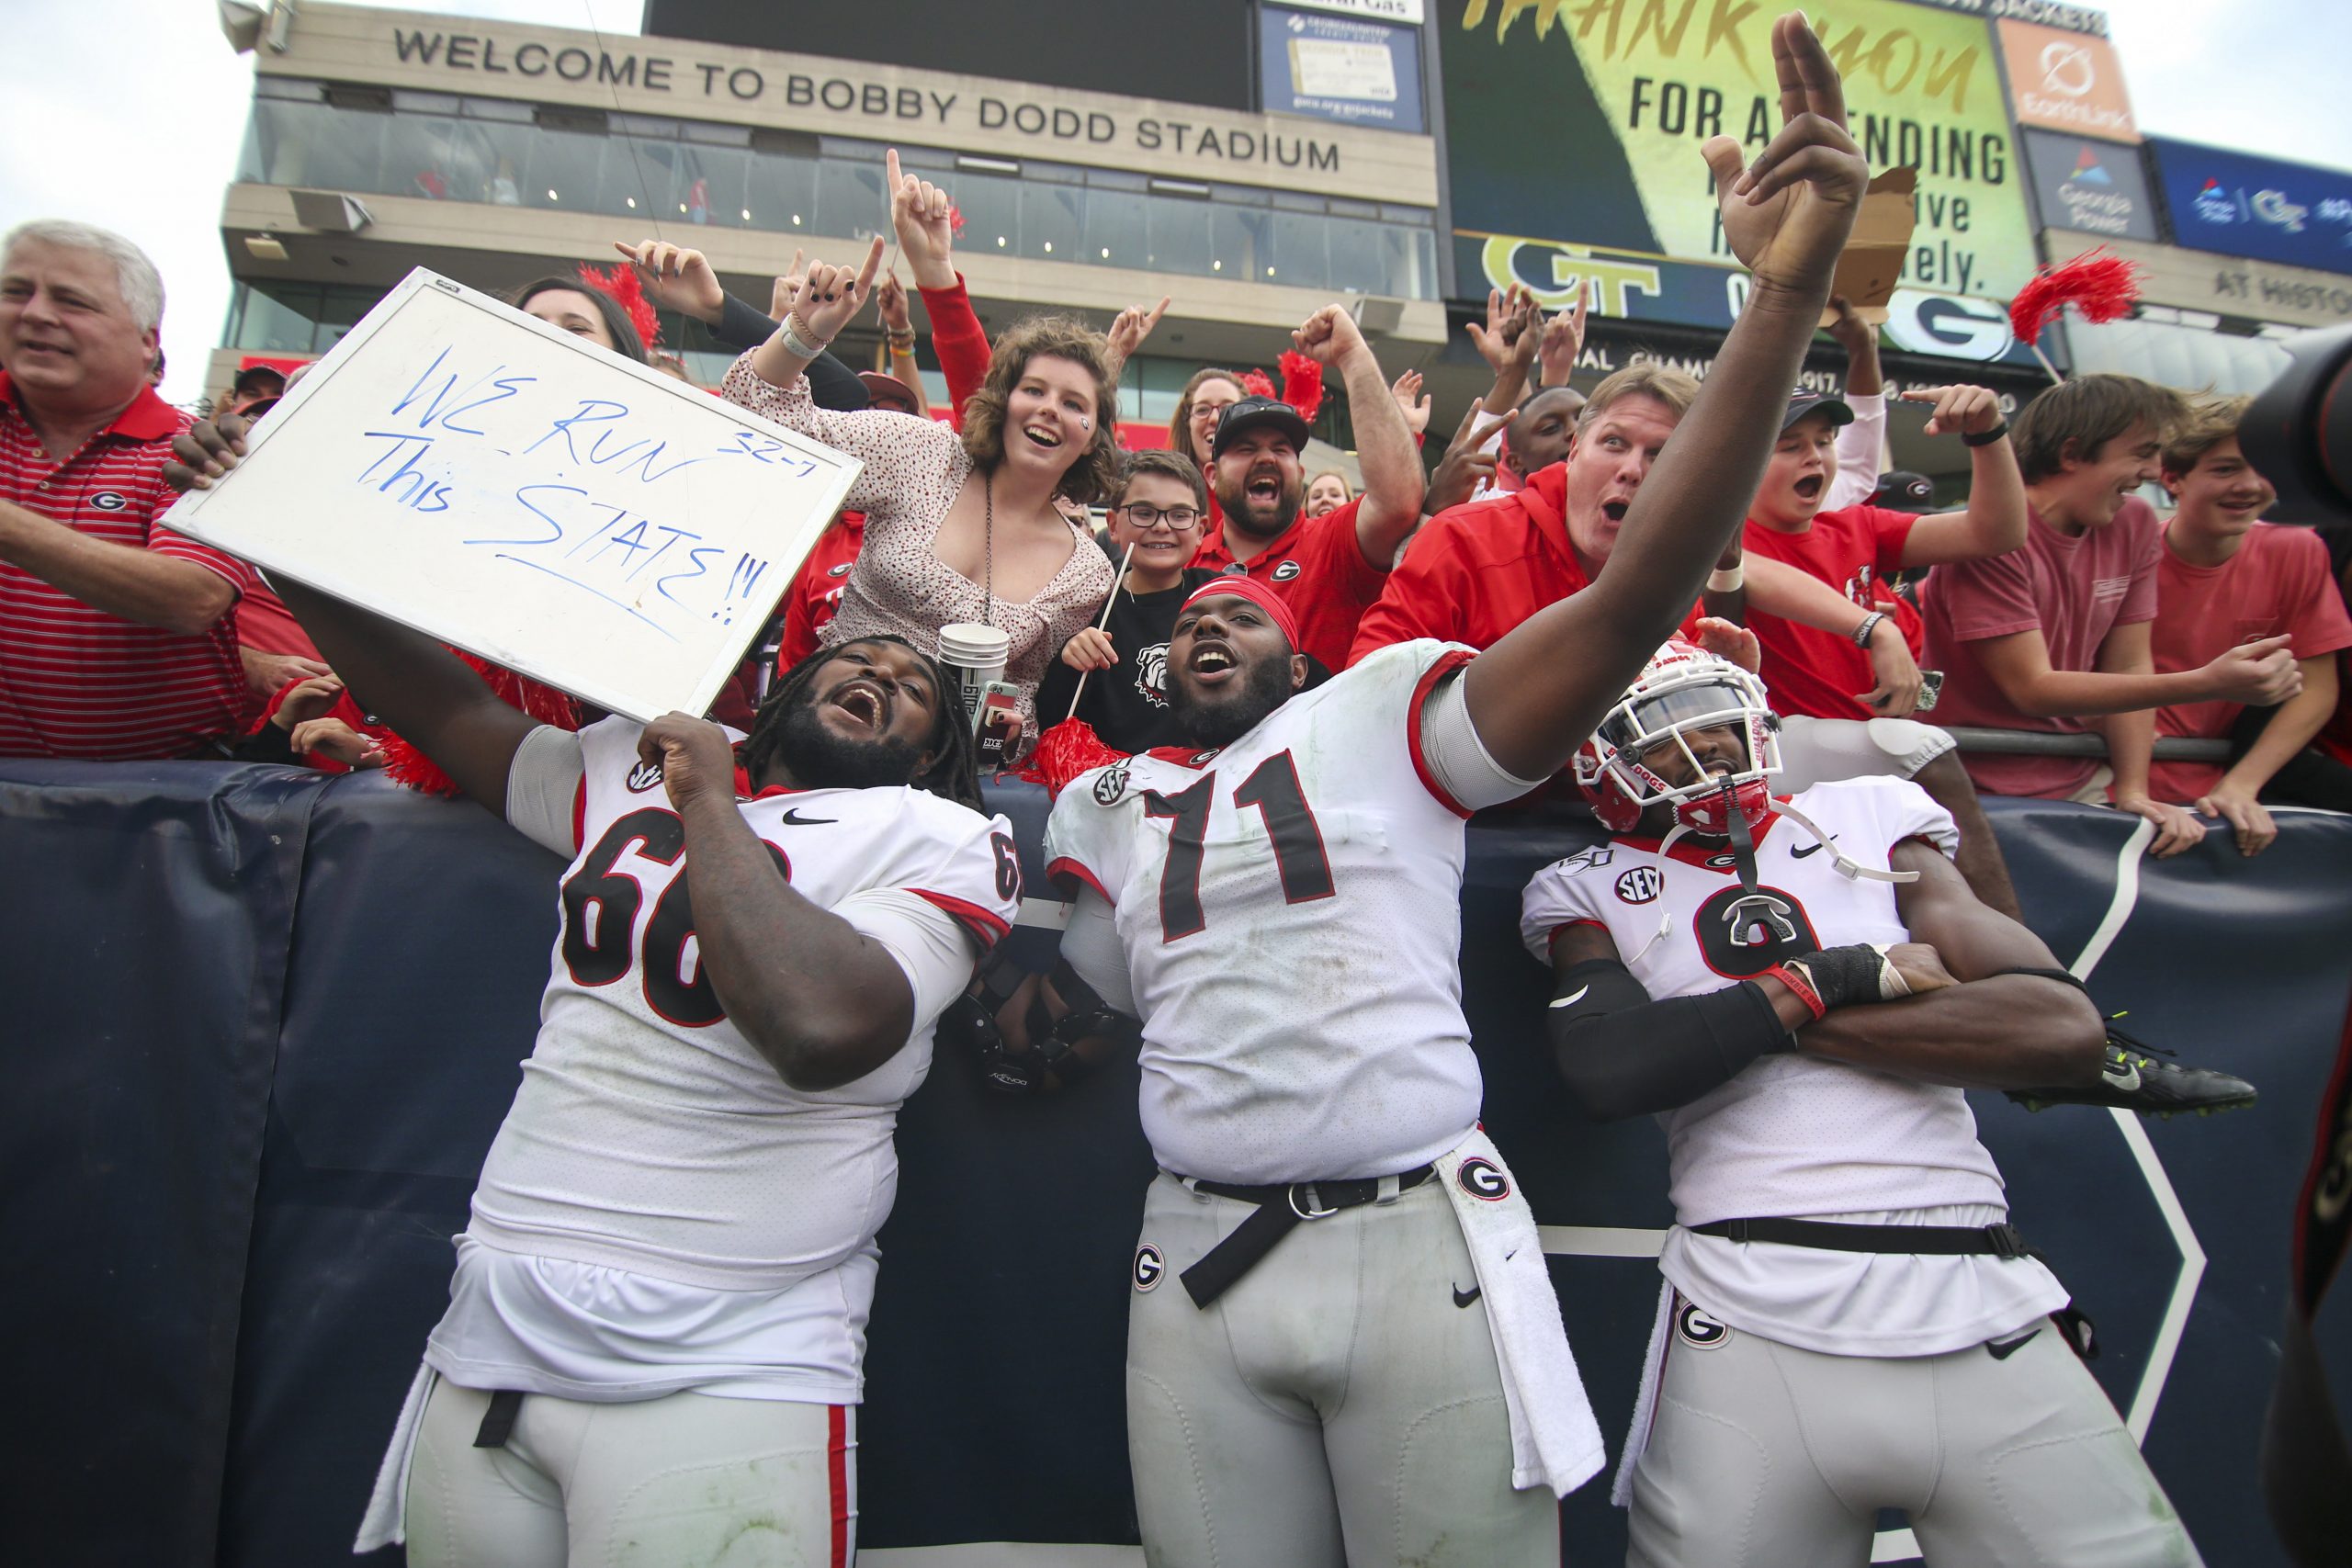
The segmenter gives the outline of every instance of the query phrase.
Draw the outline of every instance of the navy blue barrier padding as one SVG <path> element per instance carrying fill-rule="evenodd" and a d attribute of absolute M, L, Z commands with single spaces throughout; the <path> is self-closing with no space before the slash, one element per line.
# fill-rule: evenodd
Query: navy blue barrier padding
<path fill-rule="evenodd" d="M 11 1463 L 0 1468 L 0 1562 L 322 1564 L 342 1560 L 424 1335 L 445 1304 L 451 1235 L 528 1049 L 553 935 L 555 861 L 469 806 L 286 771 L 175 765 L 132 770 L 0 761 L 0 868 L 18 911 L 0 962 L 13 1092 L 0 1099 L 0 1150 L 16 1278 L 0 1295 L 0 1328 L 17 1353 Z M 1056 1098 L 1007 1100 L 947 1057 L 900 1119 L 900 1202 L 887 1229 L 861 1423 L 861 1542 L 876 1548 L 994 1540 L 1133 1541 L 1121 1409 L 1126 1270 L 1149 1159 L 1137 1130 L 1132 1061 Z M 2255 1495 L 2255 1449 L 2284 1288 L 2289 1213 L 2352 978 L 2352 821 L 2290 816 L 2271 853 L 2247 863 L 2219 837 L 2184 859 L 2143 865 L 2137 905 L 2095 972 L 2094 993 L 2144 1038 L 2258 1080 L 2266 1100 L 2255 1111 L 2146 1127 L 2210 1261 L 2146 1440 L 2151 1461 L 2213 1562 L 2278 1563 Z M 1546 979 L 1516 943 L 1518 894 L 1529 873 L 1594 837 L 1589 821 L 1503 814 L 1476 823 L 1464 897 L 1465 1000 L 1487 1085 L 1486 1118 L 1544 1224 L 1653 1228 L 1667 1223 L 1662 1139 L 1649 1122 L 1599 1128 L 1570 1106 L 1538 1043 Z M 1975 1097 L 1986 1141 L 2008 1175 L 2017 1218 L 2101 1324 L 2108 1349 L 2095 1370 L 2123 1410 L 2139 1394 L 2180 1264 L 2125 1139 L 2105 1111 L 2023 1112 L 1996 1095 Z M 2061 961 L 2073 962 L 2109 911 L 2128 818 L 2064 805 L 1989 802 L 2024 899 Z M 1554 1256 L 1566 1317 L 1613 1455 L 1622 1438 L 1657 1289 L 1647 1260 Z M 1562 1510 L 1570 1562 L 1621 1561 L 1624 1527 L 1596 1482 Z M 1018 829 L 1035 890 L 1042 797 L 1021 788 L 996 792 Z M 2352 1404 L 2352 1330 L 2335 1308 L 2319 1325 L 2341 1400 Z M 1020 931 L 1025 954 L 1040 959 L 1051 939 Z"/>

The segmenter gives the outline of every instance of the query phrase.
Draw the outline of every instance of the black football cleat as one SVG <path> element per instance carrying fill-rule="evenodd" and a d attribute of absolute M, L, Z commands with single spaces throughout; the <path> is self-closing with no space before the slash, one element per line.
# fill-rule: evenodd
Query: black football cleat
<path fill-rule="evenodd" d="M 2248 1107 L 2256 1102 L 2258 1091 L 2249 1082 L 2230 1074 L 2165 1060 L 2174 1054 L 2142 1044 L 2110 1024 L 2101 1076 L 2095 1084 L 2007 1091 L 2007 1097 L 2035 1112 L 2052 1105 L 2075 1104 L 2114 1108 L 2165 1119 L 2183 1113 L 2205 1115 Z"/>

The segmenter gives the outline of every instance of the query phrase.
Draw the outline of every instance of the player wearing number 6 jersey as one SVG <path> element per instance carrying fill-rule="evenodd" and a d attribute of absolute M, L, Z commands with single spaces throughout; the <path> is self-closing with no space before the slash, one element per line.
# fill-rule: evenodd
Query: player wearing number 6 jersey
<path fill-rule="evenodd" d="M 1007 823 L 978 813 L 967 728 L 936 663 L 897 639 L 855 639 L 810 658 L 780 682 L 747 739 L 674 713 L 647 727 L 613 717 L 574 735 L 531 723 L 424 639 L 288 584 L 286 597 L 353 687 L 481 803 L 571 863 L 560 882 L 560 927 L 537 1043 L 481 1177 L 450 1293 L 379 1476 L 357 1550 L 403 1539 L 413 1565 L 744 1562 L 842 1568 L 854 1552 L 854 1421 L 879 1229 L 895 1196 L 895 1113 L 928 1071 L 933 1020 L 1016 913 L 1020 881 Z"/>
<path fill-rule="evenodd" d="M 1541 610 L 1484 653 L 1426 640 L 1386 649 L 1312 692 L 1286 605 L 1253 582 L 1220 578 L 1180 611 L 1168 651 L 1168 691 L 1187 741 L 1073 780 L 1048 824 L 1047 859 L 1077 897 L 1063 954 L 1102 999 L 1141 1020 L 1144 1125 L 1163 1171 L 1149 1189 L 1133 1273 L 1127 1385 L 1130 1450 L 1147 1559 L 1156 1564 L 1529 1564 L 1557 1561 L 1554 1499 L 1598 1470 L 1601 1446 L 1568 1351 L 1532 1221 L 1499 1156 L 1476 1127 L 1482 1089 L 1459 1002 L 1458 908 L 1466 812 L 1518 795 L 1561 766 L 1692 601 L 1758 480 L 1867 175 L 1844 123 L 1838 73 L 1800 17 L 1775 24 L 1773 49 L 1787 129 L 1748 170 L 1728 138 L 1708 144 L 1730 243 L 1754 272 L 1754 290 L 1689 416 L 1640 491 L 1621 547 L 1590 589 Z"/>

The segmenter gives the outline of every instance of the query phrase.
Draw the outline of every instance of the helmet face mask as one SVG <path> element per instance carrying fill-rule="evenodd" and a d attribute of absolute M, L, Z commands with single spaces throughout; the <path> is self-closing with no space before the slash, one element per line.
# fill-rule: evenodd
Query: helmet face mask
<path fill-rule="evenodd" d="M 1755 829 L 1770 812 L 1770 777 L 1779 771 L 1778 722 L 1760 681 L 1734 664 L 1678 639 L 1664 645 L 1578 751 L 1574 766 L 1576 779 L 1604 825 L 1614 832 L 1630 832 L 1650 805 L 1670 805 L 1680 827 L 1711 836 L 1726 834 L 1735 810 Z M 1687 739 L 1690 732 L 1730 726 L 1741 735 L 1746 756 L 1729 775 L 1711 775 Z M 1687 767 L 1687 782 L 1677 785 L 1645 764 L 1668 747 L 1679 749 Z"/>

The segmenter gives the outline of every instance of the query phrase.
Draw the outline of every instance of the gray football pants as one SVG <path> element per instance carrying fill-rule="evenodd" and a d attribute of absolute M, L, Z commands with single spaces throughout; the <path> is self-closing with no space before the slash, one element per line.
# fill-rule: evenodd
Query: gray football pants
<path fill-rule="evenodd" d="M 1652 1430 L 1634 1475 L 1628 1568 L 1860 1568 L 1869 1562 L 1877 1510 L 1905 1509 L 1929 1568 L 2194 1568 L 2201 1560 L 2110 1403 L 2052 1324 L 2037 1319 L 2029 1339 L 1998 1359 L 1983 1345 L 1934 1357 L 1837 1357 L 1793 1348 L 1733 1328 L 1704 1348 L 1670 1333 Z"/>
<path fill-rule="evenodd" d="M 1508 1417 L 1487 1320 L 1465 1244 L 1445 1195 L 1433 1181 L 1402 1193 L 1392 1205 L 1365 1205 L 1295 1227 L 1258 1266 L 1205 1309 L 1196 1308 L 1177 1277 L 1253 1212 L 1249 1203 L 1192 1192 L 1163 1172 L 1148 1189 L 1131 1303 L 1126 1387 L 1130 1454 L 1146 1560 L 1156 1568 L 1551 1568 L 1559 1562 L 1557 1506 L 1547 1489 L 1514 1492 Z"/>

